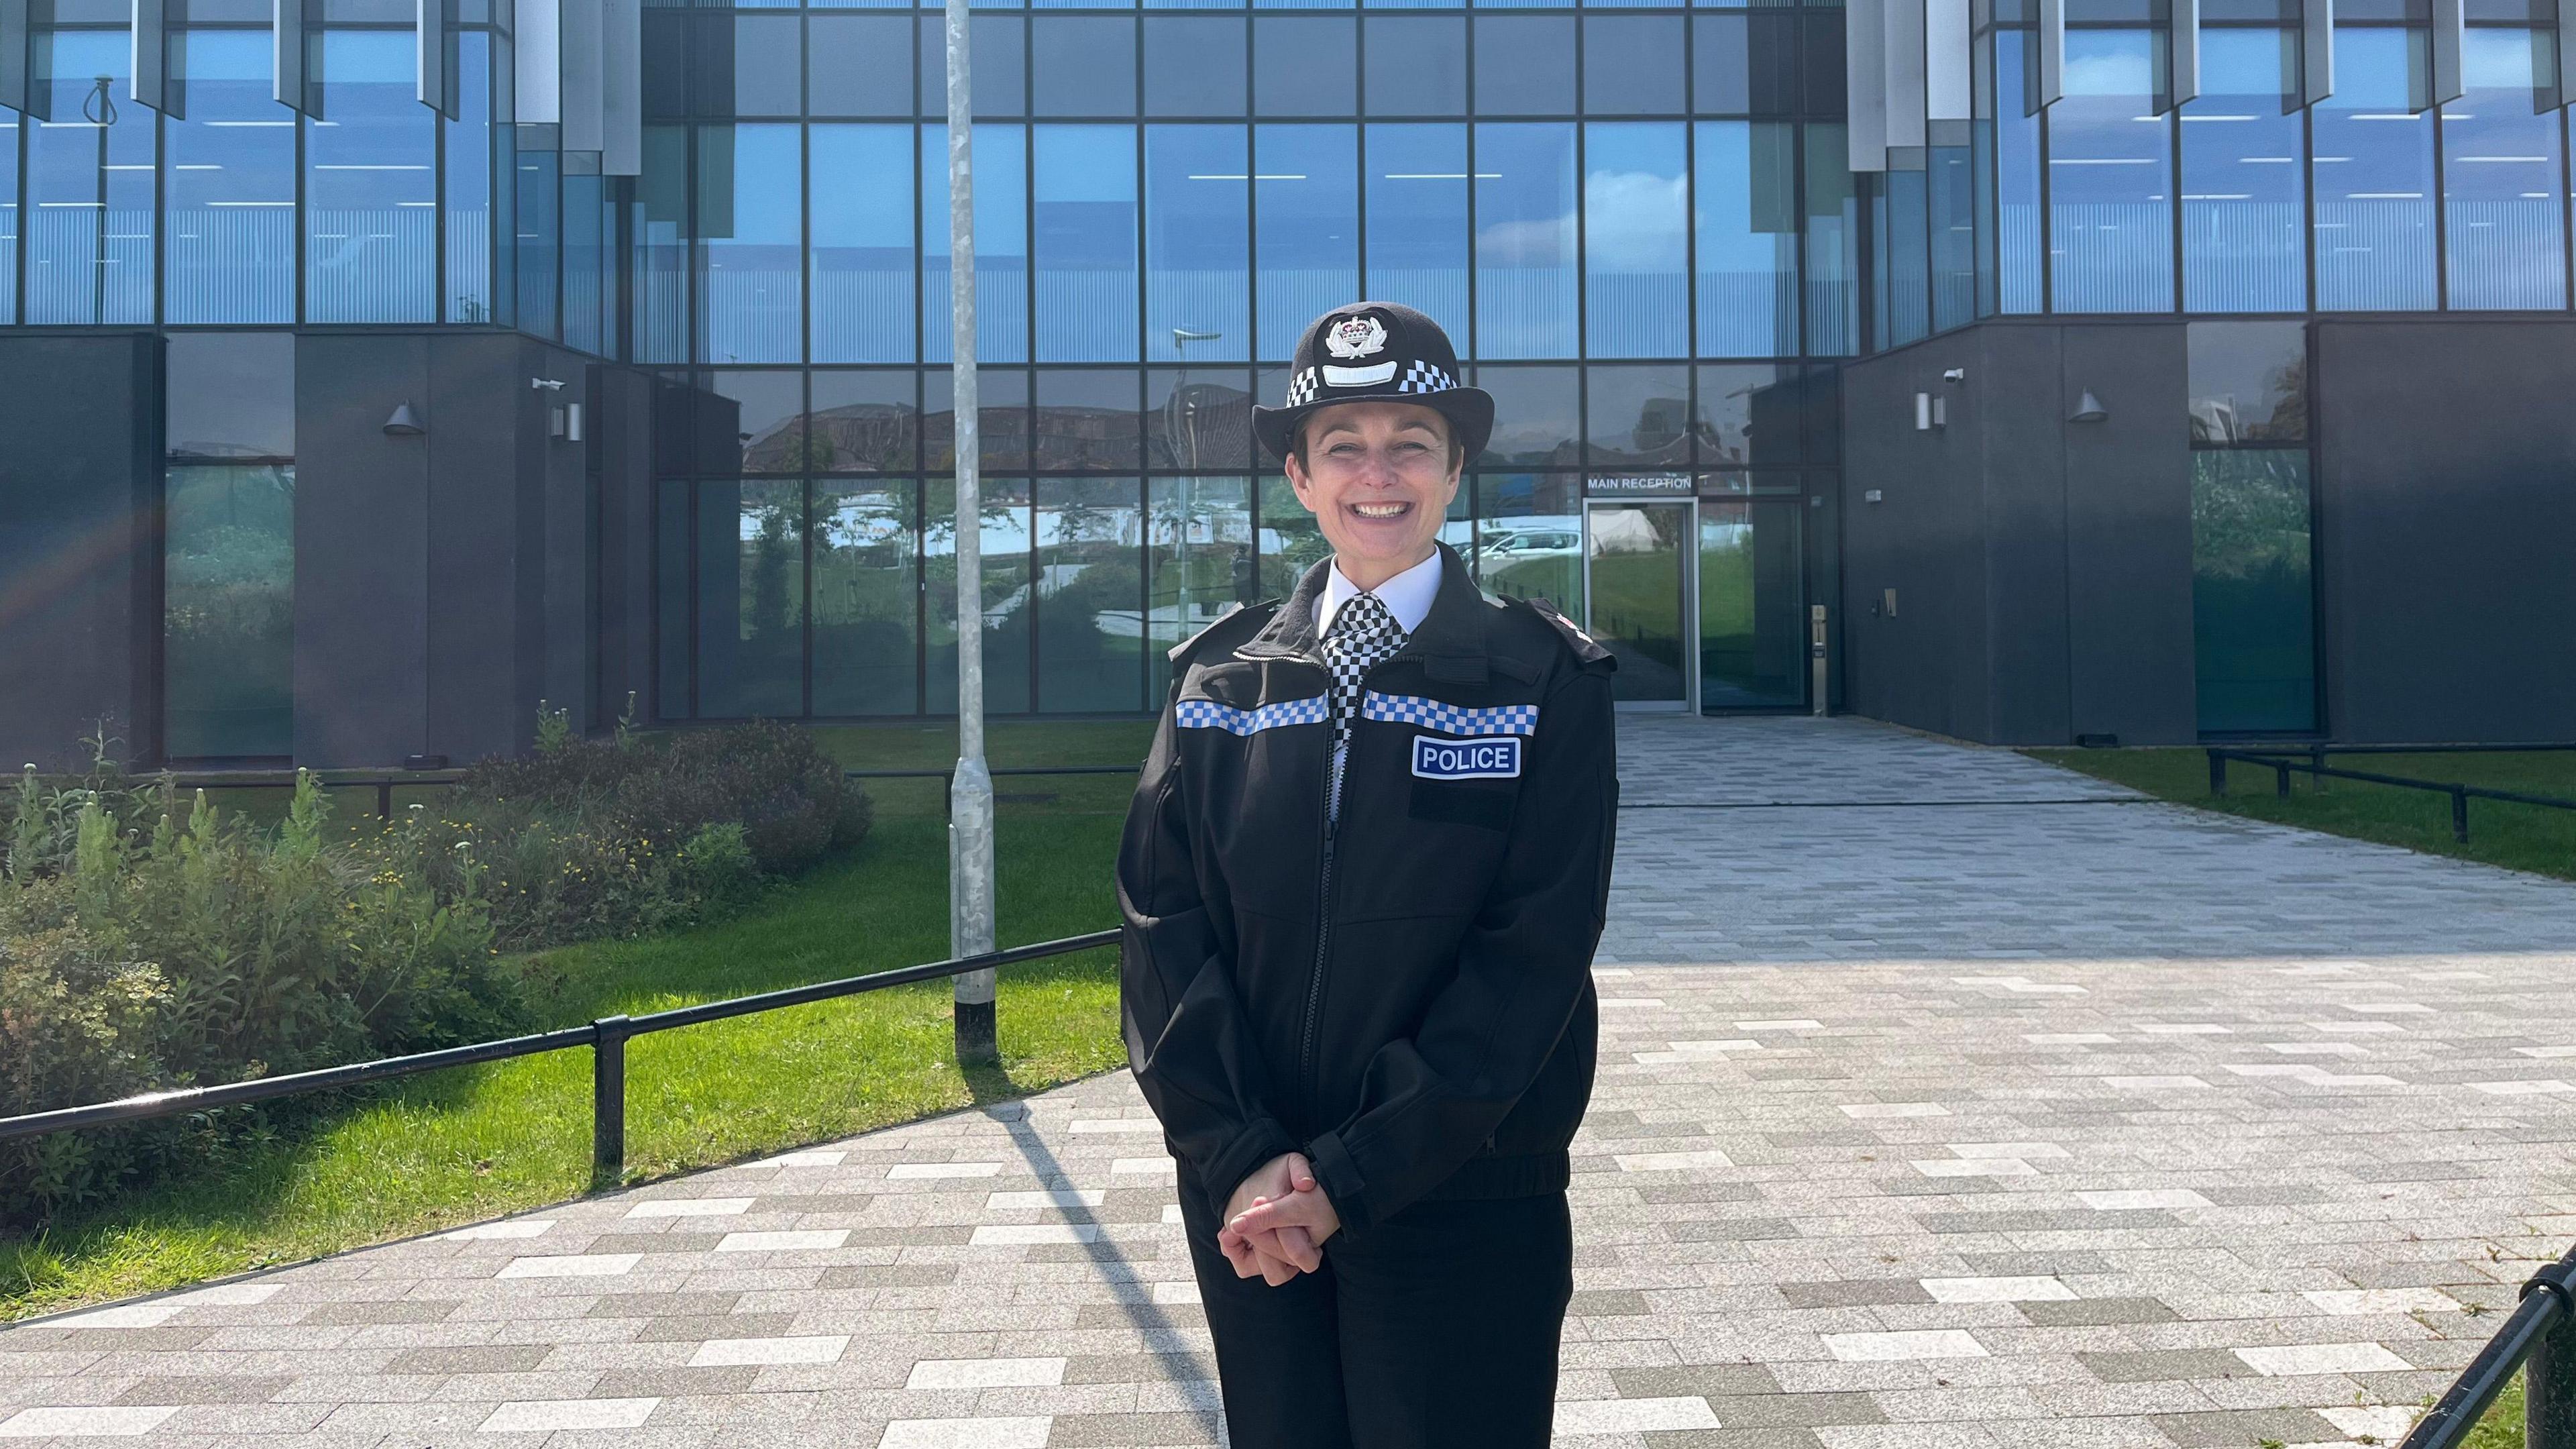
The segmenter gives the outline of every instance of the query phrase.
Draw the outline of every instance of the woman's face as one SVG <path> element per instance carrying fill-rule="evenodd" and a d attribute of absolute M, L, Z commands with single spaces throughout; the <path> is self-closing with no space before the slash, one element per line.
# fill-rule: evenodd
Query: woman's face
<path fill-rule="evenodd" d="M 1453 462 L 1448 421 L 1434 409 L 1409 403 L 1357 402 L 1321 409 L 1306 421 L 1303 463 L 1292 453 L 1285 465 L 1300 502 L 1317 516 L 1322 532 L 1353 582 L 1367 589 L 1428 557 L 1459 483 L 1461 469 Z"/>

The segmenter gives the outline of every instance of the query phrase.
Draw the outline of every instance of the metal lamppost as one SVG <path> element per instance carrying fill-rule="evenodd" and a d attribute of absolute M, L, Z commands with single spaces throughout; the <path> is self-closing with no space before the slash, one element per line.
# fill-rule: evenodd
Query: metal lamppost
<path fill-rule="evenodd" d="M 971 122 L 969 0 L 945 0 L 953 342 L 959 745 L 949 805 L 952 954 L 959 958 L 991 952 L 995 946 L 994 798 L 984 747 L 980 550 L 979 447 Z M 960 1064 L 986 1064 L 998 1060 L 995 1021 L 996 972 L 987 968 L 953 977 L 954 1043 Z"/>

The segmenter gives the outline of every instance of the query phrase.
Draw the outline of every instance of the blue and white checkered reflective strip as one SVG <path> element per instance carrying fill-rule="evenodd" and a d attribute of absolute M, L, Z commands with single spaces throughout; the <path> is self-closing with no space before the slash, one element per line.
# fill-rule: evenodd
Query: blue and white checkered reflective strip
<path fill-rule="evenodd" d="M 1249 711 L 1206 699 L 1182 699 L 1175 705 L 1175 725 L 1179 728 L 1215 728 L 1243 737 L 1265 729 L 1305 724 L 1321 724 L 1327 721 L 1327 699 L 1319 695 L 1310 698 L 1275 702 Z"/>
<path fill-rule="evenodd" d="M 1452 736 L 1534 735 L 1541 708 L 1536 703 L 1479 708 L 1459 706 L 1423 697 L 1385 694 L 1370 690 L 1364 694 L 1361 717 L 1369 720 L 1416 724 Z"/>

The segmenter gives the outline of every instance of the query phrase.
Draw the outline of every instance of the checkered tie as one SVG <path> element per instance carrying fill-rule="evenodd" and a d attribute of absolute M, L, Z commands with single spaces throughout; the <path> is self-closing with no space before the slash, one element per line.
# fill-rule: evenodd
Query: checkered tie
<path fill-rule="evenodd" d="M 1368 669 L 1398 651 L 1408 638 L 1380 598 L 1364 591 L 1341 604 L 1321 649 L 1331 675 L 1329 706 L 1333 749 L 1329 801 L 1330 819 L 1337 821 L 1348 744 L 1353 721 L 1359 712 L 1363 676 Z"/>

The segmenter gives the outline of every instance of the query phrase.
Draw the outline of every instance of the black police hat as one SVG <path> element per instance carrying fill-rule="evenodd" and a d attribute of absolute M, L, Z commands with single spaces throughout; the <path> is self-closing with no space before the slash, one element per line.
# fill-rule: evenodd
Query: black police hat
<path fill-rule="evenodd" d="M 1477 457 L 1493 430 L 1494 401 L 1486 391 L 1463 384 L 1455 350 L 1441 327 L 1424 313 L 1396 304 L 1365 300 L 1333 309 L 1309 325 L 1295 352 L 1285 405 L 1254 408 L 1253 428 L 1262 444 L 1276 457 L 1287 459 L 1299 425 L 1319 408 L 1360 401 L 1395 401 L 1429 406 L 1446 416 L 1467 460 Z"/>

